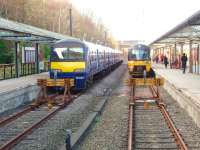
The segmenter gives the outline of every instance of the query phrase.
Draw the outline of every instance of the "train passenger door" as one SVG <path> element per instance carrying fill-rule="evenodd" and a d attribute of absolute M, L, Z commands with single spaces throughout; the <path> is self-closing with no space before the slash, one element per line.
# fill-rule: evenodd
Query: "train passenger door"
<path fill-rule="evenodd" d="M 103 51 L 103 68 L 105 68 L 106 62 L 106 60 L 105 49 Z"/>
<path fill-rule="evenodd" d="M 97 69 L 99 72 L 99 50 L 97 49 L 96 53 L 97 57 L 95 58 L 97 58 L 96 63 L 97 61 Z"/>
<path fill-rule="evenodd" d="M 90 56 L 91 55 L 89 49 L 89 47 L 86 47 L 85 50 L 86 64 L 86 71 L 89 72 L 90 72 L 91 63 Z"/>

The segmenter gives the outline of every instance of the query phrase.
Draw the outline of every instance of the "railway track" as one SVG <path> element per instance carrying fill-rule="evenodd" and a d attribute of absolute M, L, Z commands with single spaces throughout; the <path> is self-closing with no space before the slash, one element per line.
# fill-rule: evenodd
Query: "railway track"
<path fill-rule="evenodd" d="M 161 149 L 174 149 L 187 150 L 188 148 L 179 132 L 176 128 L 173 122 L 165 108 L 165 106 L 159 96 L 159 90 L 154 88 L 151 86 L 150 88 L 142 87 L 136 88 L 132 88 L 130 104 L 129 105 L 129 114 L 128 137 L 128 150 Z M 147 98 L 150 97 L 149 99 Z"/>
<path fill-rule="evenodd" d="M 174 139 L 173 135 L 165 122 L 165 120 L 162 115 L 155 101 L 149 101 L 149 108 L 144 108 L 144 101 L 140 101 L 135 103 L 134 112 L 134 130 L 134 134 L 135 138 L 133 142 L 134 142 L 134 149 L 138 150 L 141 149 L 178 149 L 178 147 Z"/>
<path fill-rule="evenodd" d="M 26 107 L 21 110 L 18 111 L 14 113 L 9 115 L 8 117 L 0 118 L 0 127 L 2 127 L 17 119 L 22 116 L 32 111 L 37 109 L 38 108 L 42 105 L 46 103 L 46 102 L 44 103 L 37 104 L 31 105 L 30 105 Z M 55 99 L 58 94 L 54 94 L 47 97 L 49 97 L 49 99 Z"/>
<path fill-rule="evenodd" d="M 174 101 L 172 97 L 162 89 L 161 90 L 161 95 L 164 100 L 165 100 L 165 104 L 167 105 L 167 109 L 170 113 L 172 120 L 173 118 L 174 123 L 179 130 L 180 133 L 184 139 L 186 144 L 187 144 L 188 148 L 188 149 L 193 150 L 200 150 L 200 128 L 196 125 L 192 119 L 184 109 L 180 107 L 178 103 Z"/>
<path fill-rule="evenodd" d="M 23 140 L 26 136 L 30 134 L 36 129 L 43 125 L 47 120 L 51 119 L 54 115 L 65 107 L 77 97 L 72 97 L 65 102 L 67 103 L 63 103 L 53 107 L 50 110 L 47 105 L 41 105 L 37 107 L 30 107 L 30 106 L 15 114 L 14 114 L 7 118 L 2 119 L 0 123 L 0 150 L 8 150 L 10 149 Z M 55 96 L 52 97 L 56 98 Z"/>

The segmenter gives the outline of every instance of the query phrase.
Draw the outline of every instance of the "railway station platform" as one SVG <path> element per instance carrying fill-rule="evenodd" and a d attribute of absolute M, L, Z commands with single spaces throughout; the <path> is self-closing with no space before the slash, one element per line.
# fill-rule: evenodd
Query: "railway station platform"
<path fill-rule="evenodd" d="M 187 69 L 185 74 L 183 74 L 181 69 L 169 69 L 169 66 L 168 69 L 166 69 L 164 68 L 164 64 L 153 64 L 153 67 L 157 75 L 162 76 L 165 80 L 165 82 L 164 87 L 173 98 L 178 102 L 181 107 L 185 109 L 199 127 L 200 127 L 200 76 L 195 74 L 189 73 L 188 74 L 189 71 Z"/>
<path fill-rule="evenodd" d="M 46 72 L 44 73 L 38 74 L 16 78 L 5 80 L 0 81 L 0 113 L 17 107 L 25 103 L 27 103 L 31 101 L 35 98 L 37 94 L 39 89 L 38 88 L 36 85 L 38 77 L 39 78 L 46 78 L 48 77 L 48 73 Z"/>

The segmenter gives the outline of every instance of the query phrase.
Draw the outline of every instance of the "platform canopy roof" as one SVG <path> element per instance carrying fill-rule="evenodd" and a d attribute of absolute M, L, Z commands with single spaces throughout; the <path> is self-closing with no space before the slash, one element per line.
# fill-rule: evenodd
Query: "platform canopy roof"
<path fill-rule="evenodd" d="M 12 21 L 6 19 L 0 18 L 0 39 L 15 41 L 33 42 L 36 43 L 50 43 L 54 42 L 58 40 L 67 39 L 72 39 L 74 38 L 65 35 L 53 32 L 39 28 L 21 23 Z"/>
<path fill-rule="evenodd" d="M 189 43 L 189 41 L 198 42 L 200 42 L 200 10 L 193 15 L 178 25 L 174 28 L 169 31 L 154 41 L 149 45 L 152 47 L 162 47 L 166 45 L 184 43 Z"/>

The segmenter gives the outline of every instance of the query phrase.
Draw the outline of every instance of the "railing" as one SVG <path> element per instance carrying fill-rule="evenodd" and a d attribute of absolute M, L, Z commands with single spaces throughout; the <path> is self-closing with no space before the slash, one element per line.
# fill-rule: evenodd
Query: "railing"
<path fill-rule="evenodd" d="M 50 65 L 51 64 L 47 61 L 45 61 L 44 64 L 44 70 L 42 70 L 42 72 L 46 72 L 49 71 Z"/>
<path fill-rule="evenodd" d="M 35 63 L 22 63 L 21 66 L 21 72 L 20 76 L 24 76 L 34 74 L 36 73 L 35 68 Z"/>
<path fill-rule="evenodd" d="M 2 80 L 16 77 L 15 64 L 0 64 L 0 80 Z"/>
<path fill-rule="evenodd" d="M 0 64 L 0 80 L 10 79 L 11 78 L 15 78 L 16 76 L 15 64 Z M 19 65 L 19 76 L 24 76 L 34 74 L 36 74 L 36 67 L 35 63 L 22 63 L 20 67 Z M 49 69 L 49 62 L 44 62 L 44 66 L 43 70 L 40 70 L 40 72 L 47 72 Z"/>

